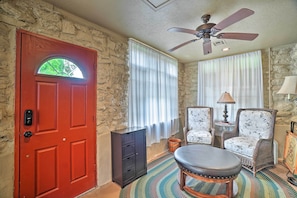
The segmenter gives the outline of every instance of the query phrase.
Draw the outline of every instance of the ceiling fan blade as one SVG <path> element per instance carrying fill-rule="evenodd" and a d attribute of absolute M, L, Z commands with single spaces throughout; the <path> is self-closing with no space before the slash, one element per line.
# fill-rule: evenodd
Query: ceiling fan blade
<path fill-rule="evenodd" d="M 259 34 L 249 33 L 221 33 L 216 36 L 219 39 L 231 39 L 244 40 L 251 41 L 255 39 L 258 35 Z"/>
<path fill-rule="evenodd" d="M 205 40 L 203 43 L 203 49 L 204 55 L 206 55 L 212 53 L 211 40 Z"/>
<path fill-rule="evenodd" d="M 188 41 L 181 44 L 173 48 L 168 50 L 170 52 L 174 51 L 175 50 L 188 44 L 192 42 L 194 42 L 200 39 L 194 39 L 189 41 Z"/>
<path fill-rule="evenodd" d="M 213 34 L 214 34 L 233 24 L 255 13 L 251 10 L 246 8 L 242 8 L 222 21 L 217 24 L 211 29 Z"/>
<path fill-rule="evenodd" d="M 198 31 L 184 28 L 183 28 L 174 27 L 170 28 L 166 31 L 173 32 L 178 32 L 187 33 L 195 35 L 199 33 Z"/>

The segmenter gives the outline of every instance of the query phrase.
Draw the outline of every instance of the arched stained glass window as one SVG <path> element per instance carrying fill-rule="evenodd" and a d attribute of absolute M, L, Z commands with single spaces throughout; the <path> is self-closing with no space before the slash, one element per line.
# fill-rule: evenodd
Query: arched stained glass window
<path fill-rule="evenodd" d="M 46 60 L 40 67 L 37 74 L 41 74 L 55 76 L 60 76 L 64 77 L 77 78 L 83 79 L 84 78 L 82 72 L 78 66 L 74 63 L 64 58 L 53 58 Z"/>

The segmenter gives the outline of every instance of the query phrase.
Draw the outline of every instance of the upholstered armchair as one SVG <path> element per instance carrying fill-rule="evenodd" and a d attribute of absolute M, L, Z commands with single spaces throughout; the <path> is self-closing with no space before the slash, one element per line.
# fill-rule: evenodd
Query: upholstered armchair
<path fill-rule="evenodd" d="M 208 144 L 213 146 L 214 144 L 214 139 L 213 116 L 213 108 L 211 107 L 199 106 L 193 106 L 191 107 L 187 107 L 185 113 L 185 126 L 183 129 L 184 134 L 185 144 Z"/>
<path fill-rule="evenodd" d="M 240 158 L 242 162 L 242 166 L 248 170 L 252 171 L 254 176 L 256 176 L 256 172 L 260 171 L 262 169 L 270 166 L 274 166 L 273 146 L 275 123 L 276 116 L 277 110 L 268 109 L 260 108 L 248 108 L 244 109 L 239 109 L 237 113 L 236 119 L 235 126 L 234 130 L 230 132 L 226 131 L 222 133 L 221 140 L 221 147 L 235 154 Z"/>

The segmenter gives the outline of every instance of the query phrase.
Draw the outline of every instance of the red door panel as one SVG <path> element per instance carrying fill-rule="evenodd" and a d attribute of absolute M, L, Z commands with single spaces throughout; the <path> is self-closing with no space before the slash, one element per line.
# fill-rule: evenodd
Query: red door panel
<path fill-rule="evenodd" d="M 85 118 L 86 112 L 86 107 L 87 103 L 86 98 L 86 88 L 85 86 L 73 85 L 71 91 L 72 89 L 71 96 L 71 127 L 86 126 L 86 116 Z M 79 96 L 81 97 L 76 97 Z"/>
<path fill-rule="evenodd" d="M 58 174 L 57 176 L 58 170 L 58 164 L 57 147 L 53 147 L 37 150 L 36 153 L 36 195 L 39 196 L 48 192 L 55 190 L 57 190 L 58 186 Z"/>
<path fill-rule="evenodd" d="M 84 140 L 80 141 L 71 143 L 71 181 L 74 182 L 79 179 L 87 176 L 86 159 L 86 141 Z"/>
<path fill-rule="evenodd" d="M 42 133 L 43 132 L 47 132 L 55 130 L 57 130 L 58 108 L 57 104 L 58 96 L 58 92 L 57 83 L 43 82 L 37 82 L 37 113 L 36 117 L 38 118 L 36 123 L 37 127 L 36 134 Z"/>
<path fill-rule="evenodd" d="M 73 197 L 82 193 L 92 188 L 96 185 L 95 159 L 96 129 L 95 119 L 96 101 L 96 82 L 95 78 L 96 52 L 87 49 L 22 31 L 18 31 L 19 37 L 18 43 L 20 46 L 20 63 L 19 67 L 20 73 L 20 87 L 19 94 L 20 100 L 19 131 L 19 168 L 19 197 Z M 37 73 L 39 67 L 44 61 L 52 56 L 59 57 L 63 57 L 76 63 L 83 72 L 84 79 L 76 79 L 72 78 L 43 75 Z M 31 110 L 33 113 L 32 125 L 25 125 L 24 120 L 25 110 Z M 32 137 L 23 137 L 26 131 L 31 133 Z"/>

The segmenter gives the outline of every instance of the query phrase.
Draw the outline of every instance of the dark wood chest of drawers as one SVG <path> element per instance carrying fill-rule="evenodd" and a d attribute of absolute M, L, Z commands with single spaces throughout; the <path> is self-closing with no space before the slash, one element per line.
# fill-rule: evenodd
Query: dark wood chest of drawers
<path fill-rule="evenodd" d="M 133 181 L 147 173 L 146 145 L 146 132 L 145 128 L 140 128 L 134 127 L 136 128 L 129 128 L 121 130 L 111 131 L 112 160 L 112 181 L 118 183 L 122 188 Z"/>

